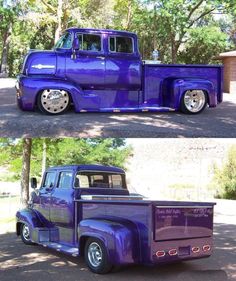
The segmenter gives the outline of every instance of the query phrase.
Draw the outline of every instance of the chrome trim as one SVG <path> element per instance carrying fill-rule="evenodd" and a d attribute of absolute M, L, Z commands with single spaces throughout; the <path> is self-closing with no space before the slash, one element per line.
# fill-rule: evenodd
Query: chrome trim
<path fill-rule="evenodd" d="M 154 207 L 159 208 L 194 208 L 192 209 L 197 208 L 213 208 L 213 206 L 180 206 L 182 205 L 178 206 L 173 205 L 165 206 L 159 206 L 157 205 Z"/>
<path fill-rule="evenodd" d="M 95 199 L 106 200 L 120 200 L 124 199 L 129 200 L 143 200 L 144 198 L 144 197 L 139 195 L 135 196 L 129 196 L 123 195 L 125 196 L 119 195 L 82 195 L 81 198 L 83 200 L 91 200 Z"/>
<path fill-rule="evenodd" d="M 52 69 L 56 67 L 53 65 L 45 65 L 39 64 L 38 65 L 34 65 L 30 66 L 33 68 L 40 69 Z"/>

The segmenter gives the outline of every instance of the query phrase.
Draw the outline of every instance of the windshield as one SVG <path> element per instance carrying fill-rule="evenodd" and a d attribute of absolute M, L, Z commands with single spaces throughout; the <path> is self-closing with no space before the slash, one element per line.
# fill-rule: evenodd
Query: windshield
<path fill-rule="evenodd" d="M 124 174 L 120 174 L 103 172 L 92 171 L 90 172 L 83 171 L 76 173 L 75 183 L 74 185 L 77 189 L 78 187 L 83 188 L 105 188 L 122 189 L 126 189 L 125 180 L 125 176 Z"/>
<path fill-rule="evenodd" d="M 72 34 L 68 32 L 67 32 L 63 34 L 57 42 L 54 47 L 54 49 L 61 48 L 68 49 L 72 48 Z"/>

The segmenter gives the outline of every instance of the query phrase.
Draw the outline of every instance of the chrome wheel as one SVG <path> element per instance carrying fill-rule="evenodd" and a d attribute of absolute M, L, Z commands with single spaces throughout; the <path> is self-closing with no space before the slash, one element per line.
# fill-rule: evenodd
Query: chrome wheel
<path fill-rule="evenodd" d="M 66 91 L 62 90 L 48 89 L 43 91 L 40 98 L 40 102 L 43 109 L 45 111 L 52 114 L 57 114 L 62 112 L 66 110 L 69 104 L 70 98 L 69 99 L 69 95 Z"/>
<path fill-rule="evenodd" d="M 23 237 L 26 241 L 30 241 L 30 231 L 28 226 L 27 225 L 23 225 L 22 232 Z"/>
<path fill-rule="evenodd" d="M 102 262 L 102 250 L 98 243 L 94 242 L 93 242 L 89 245 L 88 250 L 88 258 L 90 263 L 94 268 L 95 266 L 95 268 L 100 266 Z"/>
<path fill-rule="evenodd" d="M 190 90 L 185 92 L 183 100 L 186 108 L 190 113 L 197 113 L 199 112 L 205 107 L 206 103 L 206 96 L 203 90 Z"/>

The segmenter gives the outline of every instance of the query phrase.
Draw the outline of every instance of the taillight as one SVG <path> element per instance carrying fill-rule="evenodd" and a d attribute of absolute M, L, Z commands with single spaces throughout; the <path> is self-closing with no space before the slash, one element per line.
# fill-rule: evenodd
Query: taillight
<path fill-rule="evenodd" d="M 211 249 L 210 245 L 204 245 L 203 247 L 203 251 L 206 252 L 206 251 L 210 251 Z"/>
<path fill-rule="evenodd" d="M 198 247 L 192 247 L 192 251 L 193 253 L 197 253 L 200 252 L 200 248 Z"/>
<path fill-rule="evenodd" d="M 157 251 L 156 254 L 157 257 L 164 257 L 165 255 L 165 251 Z"/>
<path fill-rule="evenodd" d="M 170 251 L 168 252 L 170 256 L 174 256 L 177 255 L 177 250 L 175 249 L 170 249 L 172 250 L 168 250 Z"/>

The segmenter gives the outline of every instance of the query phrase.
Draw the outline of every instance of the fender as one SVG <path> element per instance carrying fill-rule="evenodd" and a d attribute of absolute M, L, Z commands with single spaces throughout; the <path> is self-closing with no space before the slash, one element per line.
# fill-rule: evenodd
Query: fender
<path fill-rule="evenodd" d="M 140 254 L 140 245 L 137 228 L 135 224 L 127 220 L 116 221 L 107 219 L 93 218 L 95 219 L 86 219 L 81 221 L 78 226 L 78 237 L 80 252 L 83 253 L 85 238 L 92 237 L 100 239 L 104 244 L 107 250 L 108 255 L 111 262 L 115 264 L 120 264 L 139 263 L 141 259 Z"/>
<path fill-rule="evenodd" d="M 76 112 L 80 111 L 82 103 L 81 101 L 84 97 L 83 90 L 77 85 L 75 85 L 69 81 L 50 76 L 30 76 L 20 75 L 17 79 L 18 86 L 17 87 L 19 90 L 19 95 L 18 99 L 19 99 L 18 103 L 23 110 L 29 110 L 31 111 L 35 109 L 37 98 L 38 93 L 46 89 L 61 89 L 67 91 L 70 95 L 75 108 Z"/>
<path fill-rule="evenodd" d="M 170 107 L 172 107 L 176 109 L 179 109 L 182 96 L 188 90 L 192 90 L 196 89 L 205 91 L 207 95 L 207 101 L 209 105 L 209 107 L 215 107 L 217 104 L 217 95 L 215 95 L 215 91 L 216 91 L 212 82 L 208 80 L 204 79 L 192 78 L 176 78 L 171 81 L 170 86 L 171 84 L 171 89 L 169 89 L 171 97 L 170 98 Z"/>
<path fill-rule="evenodd" d="M 20 235 L 20 227 L 21 223 L 27 223 L 30 229 L 32 230 L 37 227 L 41 227 L 43 226 L 42 223 L 37 215 L 35 211 L 29 208 L 27 208 L 17 211 L 16 216 L 16 225 L 17 235 Z"/>

